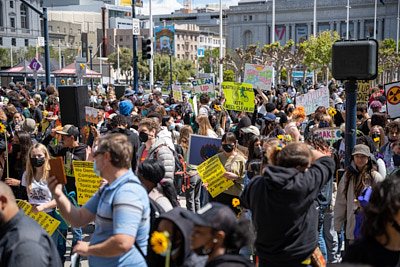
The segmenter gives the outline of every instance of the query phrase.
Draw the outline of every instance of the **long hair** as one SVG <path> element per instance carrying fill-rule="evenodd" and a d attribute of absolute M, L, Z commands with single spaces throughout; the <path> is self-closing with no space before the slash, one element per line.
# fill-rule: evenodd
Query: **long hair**
<path fill-rule="evenodd" d="M 209 130 L 213 130 L 213 128 L 212 128 L 208 118 L 207 115 L 203 114 L 200 114 L 197 118 L 197 119 L 199 123 L 199 129 L 198 134 L 203 136 L 207 136 L 207 131 Z"/>
<path fill-rule="evenodd" d="M 346 168 L 345 194 L 346 196 L 347 194 L 349 185 L 351 180 L 353 180 L 355 198 L 361 195 L 361 193 L 366 186 L 370 186 L 373 185 L 374 180 L 372 174 L 372 162 L 370 156 L 367 163 L 364 167 L 363 167 L 361 171 L 359 172 L 354 171 L 350 165 Z"/>
<path fill-rule="evenodd" d="M 185 125 L 180 128 L 180 135 L 178 139 L 178 143 L 182 148 L 184 152 L 186 152 L 188 151 L 189 143 L 189 137 L 192 133 L 193 135 L 193 131 L 190 125 Z"/>
<path fill-rule="evenodd" d="M 254 153 L 254 144 L 259 141 L 261 142 L 261 147 L 263 146 L 263 142 L 262 137 L 261 135 L 253 135 L 250 139 L 248 149 L 248 162 L 252 161 L 253 159 L 257 158 L 255 154 Z M 259 159 L 261 159 L 260 157 Z"/>
<path fill-rule="evenodd" d="M 25 165 L 27 161 L 28 151 L 32 145 L 32 142 L 29 133 L 28 133 L 25 131 L 18 131 L 14 134 L 18 137 L 20 145 L 20 152 L 22 164 L 23 167 Z"/>
<path fill-rule="evenodd" d="M 40 143 L 39 143 L 32 145 L 27 154 L 26 169 L 26 183 L 28 191 L 31 191 L 32 186 L 33 178 L 36 173 L 36 171 L 31 162 L 31 154 L 32 150 L 37 149 L 41 151 L 45 156 L 45 161 L 43 167 L 43 174 L 41 179 L 47 182 L 47 181 L 49 174 L 50 166 L 49 159 L 50 161 L 50 156 L 46 146 Z"/>
<path fill-rule="evenodd" d="M 399 172 L 395 172 L 380 183 L 375 184 L 372 189 L 372 193 L 368 204 L 364 210 L 365 218 L 361 230 L 363 235 L 373 237 L 384 236 L 386 239 L 386 246 L 390 241 L 390 237 L 386 230 L 387 225 L 393 222 L 400 209 L 400 177 Z"/>

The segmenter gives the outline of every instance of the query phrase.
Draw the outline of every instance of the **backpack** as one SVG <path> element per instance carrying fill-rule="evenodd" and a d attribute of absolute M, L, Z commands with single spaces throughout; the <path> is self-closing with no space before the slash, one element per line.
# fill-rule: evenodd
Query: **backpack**
<path fill-rule="evenodd" d="M 166 143 L 165 143 L 158 146 L 155 153 L 156 155 L 156 160 L 158 157 L 158 151 L 160 147 L 164 146 L 168 147 L 173 155 L 175 164 L 174 169 L 174 186 L 178 195 L 181 193 L 181 188 L 184 181 L 185 177 L 187 177 L 186 164 L 183 157 L 183 151 L 180 145 L 176 144 L 175 145 L 175 151 L 170 148 Z"/>

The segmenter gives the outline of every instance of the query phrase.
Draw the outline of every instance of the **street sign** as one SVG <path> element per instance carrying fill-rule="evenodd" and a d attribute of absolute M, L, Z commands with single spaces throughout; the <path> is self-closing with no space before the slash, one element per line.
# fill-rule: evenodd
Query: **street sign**
<path fill-rule="evenodd" d="M 40 62 L 35 58 L 31 61 L 31 62 L 29 66 L 32 70 L 34 70 L 38 71 L 42 66 Z"/>
<path fill-rule="evenodd" d="M 204 57 L 204 48 L 198 48 L 198 52 L 197 56 L 200 57 Z"/>
<path fill-rule="evenodd" d="M 140 35 L 140 28 L 139 19 L 133 18 L 132 21 L 132 27 L 133 35 L 137 35 L 136 36 Z"/>
<path fill-rule="evenodd" d="M 43 37 L 38 37 L 38 45 L 42 47 L 45 46 L 45 38 Z"/>
<path fill-rule="evenodd" d="M 78 78 L 81 78 L 86 75 L 86 58 L 80 57 L 76 57 L 76 76 L 77 74 Z"/>

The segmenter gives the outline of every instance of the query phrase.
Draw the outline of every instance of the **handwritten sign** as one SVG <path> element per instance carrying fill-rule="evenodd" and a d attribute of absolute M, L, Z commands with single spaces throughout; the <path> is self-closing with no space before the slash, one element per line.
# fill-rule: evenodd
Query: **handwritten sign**
<path fill-rule="evenodd" d="M 73 165 L 75 176 L 76 185 L 77 191 L 77 201 L 79 205 L 83 205 L 93 196 L 95 192 L 99 190 L 99 185 L 102 178 L 96 175 L 93 170 L 93 162 L 79 161 L 73 161 Z"/>
<path fill-rule="evenodd" d="M 181 86 L 177 85 L 172 85 L 173 95 L 174 99 L 181 102 L 183 101 L 182 94 Z"/>
<path fill-rule="evenodd" d="M 313 132 L 322 136 L 323 139 L 329 141 L 336 141 L 342 138 L 340 128 L 316 128 Z"/>
<path fill-rule="evenodd" d="M 395 118 L 400 117 L 400 82 L 392 82 L 394 83 L 385 84 L 384 86 L 385 90 L 385 94 L 387 101 L 387 112 L 391 119 Z"/>
<path fill-rule="evenodd" d="M 254 112 L 254 100 L 255 98 L 252 84 L 243 83 L 227 82 L 222 82 L 222 88 L 224 92 L 226 101 L 225 104 L 225 108 L 228 110 L 242 111 L 249 112 Z"/>
<path fill-rule="evenodd" d="M 251 64 L 245 64 L 244 81 L 245 83 L 252 84 L 254 88 L 258 88 L 262 90 L 271 90 L 273 72 L 273 68 L 274 67 L 270 66 Z"/>
<path fill-rule="evenodd" d="M 98 122 L 98 110 L 96 108 L 85 106 L 85 118 L 86 122 L 91 123 L 97 124 Z"/>
<path fill-rule="evenodd" d="M 197 170 L 203 182 L 208 184 L 208 190 L 212 197 L 214 198 L 223 192 L 234 184 L 233 181 L 224 178 L 223 175 L 226 172 L 217 154 L 209 159 L 198 166 Z"/>
<path fill-rule="evenodd" d="M 52 217 L 46 213 L 42 211 L 37 213 L 31 213 L 32 205 L 21 200 L 17 203 L 17 204 L 19 208 L 23 210 L 26 215 L 30 217 L 34 220 L 51 236 L 58 227 L 60 223 L 61 222 L 57 220 Z"/>
<path fill-rule="evenodd" d="M 371 84 L 371 81 L 369 80 L 358 80 L 357 82 L 358 86 L 357 97 L 357 103 L 367 103 L 369 100 Z"/>
<path fill-rule="evenodd" d="M 200 98 L 200 95 L 204 93 L 208 93 L 210 95 L 210 99 L 215 99 L 215 93 L 214 80 L 212 76 L 208 77 L 206 77 L 192 80 L 192 84 L 197 98 Z"/>
<path fill-rule="evenodd" d="M 302 106 L 304 107 L 306 111 L 306 115 L 309 115 L 315 112 L 315 111 L 319 106 L 323 106 L 327 108 L 329 107 L 329 89 L 325 87 L 308 93 L 304 95 L 301 95 L 296 98 L 296 106 Z"/>

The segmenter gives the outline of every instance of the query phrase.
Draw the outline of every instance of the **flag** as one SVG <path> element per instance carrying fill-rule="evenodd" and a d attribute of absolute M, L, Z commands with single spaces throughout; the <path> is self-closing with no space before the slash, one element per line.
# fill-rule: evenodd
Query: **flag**
<path fill-rule="evenodd" d="M 384 0 L 380 0 L 380 1 L 384 6 L 385 4 Z"/>
<path fill-rule="evenodd" d="M 122 53 L 121 48 L 118 46 L 118 50 L 121 55 Z"/>
<path fill-rule="evenodd" d="M 81 49 L 81 46 L 78 47 L 78 53 Z"/>

